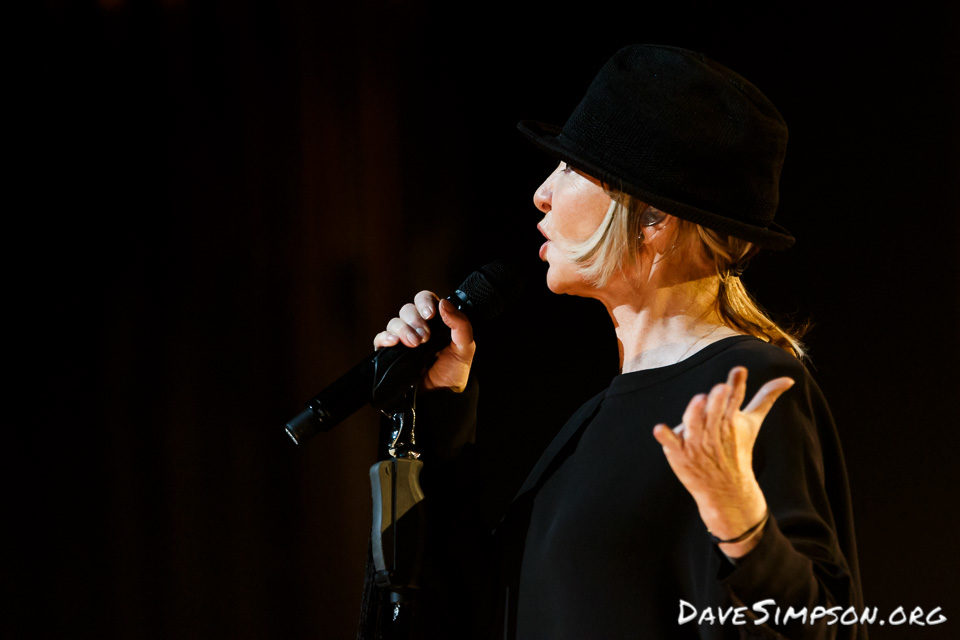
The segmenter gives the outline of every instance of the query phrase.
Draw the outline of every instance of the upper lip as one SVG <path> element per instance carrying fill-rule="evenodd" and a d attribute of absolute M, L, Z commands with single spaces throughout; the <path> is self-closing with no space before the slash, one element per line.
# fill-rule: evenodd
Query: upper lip
<path fill-rule="evenodd" d="M 538 231 L 549 241 L 550 239 L 545 232 L 540 223 L 538 223 L 537 226 Z"/>

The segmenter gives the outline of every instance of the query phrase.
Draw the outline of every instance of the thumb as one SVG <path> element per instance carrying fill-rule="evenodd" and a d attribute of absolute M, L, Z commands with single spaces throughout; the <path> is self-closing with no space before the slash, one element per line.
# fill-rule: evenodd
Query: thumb
<path fill-rule="evenodd" d="M 444 323 L 451 331 L 451 342 L 458 347 L 465 347 L 469 345 L 473 342 L 473 331 L 471 323 L 465 314 L 460 311 L 448 300 L 442 299 L 439 304 L 439 310 L 441 318 Z"/>
<path fill-rule="evenodd" d="M 770 410 L 777 399 L 785 392 L 793 386 L 795 382 L 792 378 L 786 377 L 781 377 L 767 382 L 759 389 L 742 413 L 753 414 L 763 420 Z"/>

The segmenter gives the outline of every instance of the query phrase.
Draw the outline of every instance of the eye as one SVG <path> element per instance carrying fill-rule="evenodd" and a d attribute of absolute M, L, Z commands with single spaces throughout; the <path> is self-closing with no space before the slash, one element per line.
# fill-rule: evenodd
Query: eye
<path fill-rule="evenodd" d="M 563 162 L 562 172 L 564 173 L 568 173 L 573 171 L 573 169 L 567 162 Z"/>

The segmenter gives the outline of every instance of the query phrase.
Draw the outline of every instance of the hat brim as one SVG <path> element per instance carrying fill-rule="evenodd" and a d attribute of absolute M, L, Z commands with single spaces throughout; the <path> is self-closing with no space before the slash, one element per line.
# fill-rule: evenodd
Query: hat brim
<path fill-rule="evenodd" d="M 626 181 L 610 173 L 591 158 L 571 140 L 563 135 L 561 127 L 535 121 L 520 121 L 517 126 L 518 130 L 544 151 L 600 180 L 606 184 L 617 188 L 667 213 L 751 242 L 762 248 L 774 250 L 788 249 L 796 242 L 788 230 L 774 222 L 765 227 L 746 223 L 695 207 L 661 195 L 642 185 Z"/>

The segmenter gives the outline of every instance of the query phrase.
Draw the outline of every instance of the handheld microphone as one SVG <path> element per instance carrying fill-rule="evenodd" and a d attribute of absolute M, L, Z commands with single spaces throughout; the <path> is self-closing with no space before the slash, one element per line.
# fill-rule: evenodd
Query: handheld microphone
<path fill-rule="evenodd" d="M 413 348 L 398 344 L 375 351 L 310 400 L 306 409 L 286 424 L 286 431 L 296 444 L 300 444 L 320 431 L 328 431 L 368 403 L 378 409 L 388 409 L 394 406 L 411 386 L 417 384 L 441 350 L 450 343 L 450 333 L 437 312 L 428 322 L 431 337 L 427 342 Z M 508 304 L 519 298 L 520 280 L 505 263 L 498 261 L 486 265 L 469 275 L 454 293 L 446 298 L 459 310 L 465 313 L 475 327 L 498 316 Z"/>

